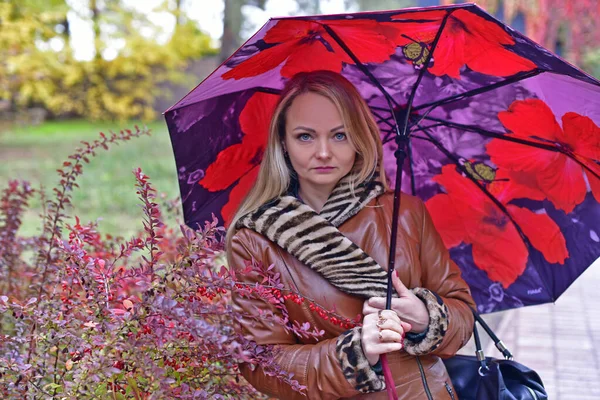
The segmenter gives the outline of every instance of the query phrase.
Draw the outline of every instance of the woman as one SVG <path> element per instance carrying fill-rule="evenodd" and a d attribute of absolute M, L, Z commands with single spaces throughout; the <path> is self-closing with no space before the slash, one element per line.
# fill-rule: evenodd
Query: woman
<path fill-rule="evenodd" d="M 229 265 L 237 269 L 244 266 L 244 261 L 254 259 L 274 267 L 285 287 L 348 319 L 364 314 L 361 326 L 348 330 L 316 316 L 307 305 L 286 301 L 290 319 L 309 324 L 326 334 L 318 341 L 304 339 L 263 321 L 242 320 L 243 330 L 259 344 L 276 344 L 281 350 L 275 360 L 306 389 L 307 399 L 334 399 L 341 398 L 387 399 L 379 356 L 386 353 L 400 399 L 454 399 L 453 388 L 440 356 L 451 356 L 467 342 L 472 332 L 473 318 L 469 307 L 474 305 L 468 288 L 444 246 L 421 200 L 402 193 L 394 279 L 396 293 L 391 310 L 385 310 L 386 276 L 392 218 L 393 194 L 378 173 L 382 165 L 382 145 L 377 125 L 368 107 L 354 86 L 339 74 L 326 71 L 299 74 L 290 80 L 282 92 L 271 121 L 268 143 L 256 183 L 239 208 L 228 229 L 227 252 Z M 282 399 L 306 399 L 275 377 L 267 376 L 262 369 L 240 364 L 241 373 L 257 390 Z M 260 310 L 278 311 L 265 302 L 234 296 L 233 305 L 237 311 L 258 316 Z M 238 278 L 252 284 L 261 280 L 257 277 L 240 274 Z"/>

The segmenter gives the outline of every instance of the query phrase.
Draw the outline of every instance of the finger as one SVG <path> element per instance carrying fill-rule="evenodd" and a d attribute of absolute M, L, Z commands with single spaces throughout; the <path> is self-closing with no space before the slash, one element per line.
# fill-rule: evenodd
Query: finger
<path fill-rule="evenodd" d="M 391 319 L 399 323 L 401 322 L 400 318 L 396 312 L 392 310 L 382 310 L 378 312 L 378 316 L 382 316 L 380 317 L 386 319 Z"/>
<path fill-rule="evenodd" d="M 402 298 L 396 298 L 392 299 L 392 309 L 397 313 L 400 318 L 400 319 L 404 319 L 407 314 L 407 309 L 411 306 L 409 302 L 407 301 L 406 297 Z"/>
<path fill-rule="evenodd" d="M 410 306 L 406 299 L 407 298 L 392 298 L 392 310 L 396 311 L 396 312 L 402 320 L 404 313 L 404 309 Z M 380 309 L 385 309 L 386 299 L 381 297 L 372 297 L 363 304 L 363 308 L 368 306 L 370 310 L 373 309 L 377 310 Z"/>
<path fill-rule="evenodd" d="M 382 311 L 382 309 L 374 307 L 369 306 L 371 305 L 366 304 L 364 305 L 363 306 L 363 313 L 364 315 L 369 314 L 373 314 L 373 313 L 378 315 L 379 311 Z"/>
<path fill-rule="evenodd" d="M 378 340 L 381 342 L 396 342 L 400 343 L 402 342 L 404 338 L 404 334 L 391 329 L 383 329 L 378 332 Z"/>
<path fill-rule="evenodd" d="M 387 319 L 385 320 L 378 320 L 376 323 L 377 328 L 380 330 L 389 329 L 397 332 L 400 334 L 404 334 L 405 330 L 405 323 L 399 322 L 391 319 Z"/>
<path fill-rule="evenodd" d="M 410 332 L 412 329 L 412 325 L 410 323 L 403 321 L 401 321 L 401 325 L 404 332 Z"/>
<path fill-rule="evenodd" d="M 368 301 L 365 301 L 363 304 L 363 311 L 361 312 L 365 315 L 376 313 L 381 309 L 373 307 L 370 305 L 369 305 Z"/>
<path fill-rule="evenodd" d="M 379 322 L 379 320 L 377 324 L 376 322 L 376 326 L 380 331 L 389 330 L 395 332 L 403 337 L 407 331 L 404 328 L 406 327 L 402 323 L 389 319 L 382 323 Z"/>
<path fill-rule="evenodd" d="M 372 307 L 379 309 L 385 309 L 386 302 L 386 298 L 382 297 L 372 297 L 367 300 L 367 304 Z"/>
<path fill-rule="evenodd" d="M 378 319 L 377 315 L 376 313 L 372 313 L 370 314 L 366 314 L 363 318 L 362 323 L 363 321 L 363 326 L 366 326 L 375 325 Z"/>
<path fill-rule="evenodd" d="M 411 292 L 409 290 L 400 279 L 398 275 L 398 271 L 396 269 L 392 275 L 392 283 L 396 291 L 401 298 Z"/>

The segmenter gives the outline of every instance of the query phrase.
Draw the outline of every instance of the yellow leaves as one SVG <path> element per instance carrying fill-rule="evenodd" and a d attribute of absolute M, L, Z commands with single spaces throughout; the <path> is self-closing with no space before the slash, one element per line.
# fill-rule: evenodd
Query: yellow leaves
<path fill-rule="evenodd" d="M 26 82 L 21 88 L 20 93 L 19 91 L 20 96 L 17 99 L 17 103 L 21 105 L 26 105 L 29 101 L 29 99 L 33 97 L 33 93 L 35 92 L 34 87 L 35 82 Z"/>
<path fill-rule="evenodd" d="M 211 38 L 198 29 L 192 21 L 188 21 L 187 23 L 177 26 L 173 35 L 167 45 L 170 49 L 183 59 L 198 58 L 211 52 Z M 216 54 L 216 50 L 213 49 L 213 54 Z"/>
<path fill-rule="evenodd" d="M 164 34 L 163 27 L 153 25 L 149 20 L 124 9 L 110 9 L 110 2 L 102 11 L 111 20 L 102 20 L 101 29 L 111 26 L 88 45 L 101 49 L 107 46 L 101 41 L 108 37 L 123 44 L 117 51 L 116 58 L 109 60 L 98 58 L 89 61 L 75 60 L 66 38 L 55 30 L 55 26 L 63 21 L 70 8 L 64 0 L 21 0 L 17 2 L 0 2 L 0 20 L 3 26 L 0 30 L 0 98 L 9 100 L 17 107 L 41 106 L 55 116 L 83 117 L 94 120 L 122 120 L 135 119 L 150 120 L 158 117 L 153 108 L 156 96 L 164 94 L 157 88 L 164 87 L 166 82 L 181 82 L 188 61 L 217 51 L 211 47 L 210 37 L 199 30 L 192 21 L 178 26 L 166 44 L 157 41 L 158 33 Z M 59 51 L 45 51 L 35 44 L 52 39 L 65 39 L 65 46 Z M 149 28 L 153 35 L 142 36 L 140 27 Z"/>
<path fill-rule="evenodd" d="M 65 362 L 65 369 L 68 371 L 72 370 L 74 362 L 72 362 L 74 361 L 70 359 Z"/>
<path fill-rule="evenodd" d="M 63 67 L 64 74 L 62 77 L 62 84 L 68 87 L 72 87 L 79 83 L 83 81 L 85 75 L 83 69 L 76 64 L 69 63 Z"/>

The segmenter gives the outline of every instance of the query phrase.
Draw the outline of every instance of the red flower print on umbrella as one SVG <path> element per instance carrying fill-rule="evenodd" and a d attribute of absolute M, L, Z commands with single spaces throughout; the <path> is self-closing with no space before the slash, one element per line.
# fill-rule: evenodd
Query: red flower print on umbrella
<path fill-rule="evenodd" d="M 273 46 L 259 52 L 222 75 L 224 79 L 237 79 L 256 76 L 273 69 L 285 62 L 280 75 L 289 78 L 299 72 L 306 72 L 325 69 L 340 72 L 344 63 L 349 64 L 354 63 L 350 57 L 327 32 L 322 23 L 300 20 L 281 20 L 265 34 L 263 41 Z M 379 63 L 389 59 L 398 46 L 386 37 L 390 34 L 396 36 L 397 27 L 382 28 L 377 21 L 369 20 L 351 20 L 349 21 L 333 21 L 327 22 L 327 26 L 343 39 L 345 43 L 362 63 Z"/>
<path fill-rule="evenodd" d="M 501 204 L 504 210 L 494 202 L 471 180 L 457 172 L 456 167 L 449 165 L 442 167 L 442 173 L 432 179 L 446 189 L 446 193 L 435 195 L 425 203 L 446 246 L 451 248 L 463 243 L 472 245 L 473 261 L 481 269 L 487 272 L 490 279 L 501 283 L 506 289 L 524 272 L 529 254 L 526 244 L 511 219 L 517 224 L 532 246 L 539 250 L 548 262 L 563 264 L 568 255 L 564 236 L 554 221 L 545 213 L 537 214 L 530 210 L 508 203 L 513 199 L 528 196 L 539 198 L 541 194 L 530 188 L 512 180 L 510 174 L 484 167 L 492 177 L 487 181 L 476 173 L 472 173 Z"/>
<path fill-rule="evenodd" d="M 538 99 L 529 99 L 514 101 L 507 111 L 498 113 L 499 119 L 506 129 L 512 132 L 507 136 L 544 144 L 555 145 L 557 152 L 533 146 L 524 146 L 514 142 L 494 138 L 486 147 L 491 161 L 501 168 L 517 172 L 536 186 L 555 207 L 569 213 L 584 200 L 587 192 L 585 176 L 595 199 L 600 202 L 600 129 L 590 118 L 571 112 L 565 113 L 562 118 L 562 129 L 555 116 L 546 103 Z"/>
<path fill-rule="evenodd" d="M 385 171 L 403 181 L 395 187 L 394 207 L 401 203 L 401 184 L 413 195 L 425 199 L 448 247 L 453 247 L 450 256 L 459 266 L 481 313 L 555 301 L 600 255 L 600 179 L 598 113 L 600 105 L 600 82 L 497 20 L 473 3 L 425 8 L 344 14 L 273 18 L 191 92 L 165 112 L 177 167 L 185 223 L 195 229 L 214 216 L 228 224 L 242 197 L 254 183 L 260 160 L 265 152 L 268 120 L 277 95 L 258 94 L 249 101 L 253 93 L 277 93 L 295 73 L 326 69 L 341 73 L 358 89 L 372 111 L 385 142 Z M 507 287 L 504 298 L 491 295 L 491 287 Z"/>
<path fill-rule="evenodd" d="M 256 180 L 259 164 L 267 142 L 270 120 L 278 99 L 277 95 L 258 92 L 254 94 L 247 102 L 239 117 L 240 128 L 244 134 L 241 143 L 230 146 L 219 153 L 215 161 L 207 168 L 205 176 L 198 183 L 211 192 L 224 191 L 237 181 L 237 185 L 231 190 L 228 201 L 221 210 L 221 214 L 227 226 L 240 202 Z"/>
<path fill-rule="evenodd" d="M 507 49 L 506 46 L 515 44 L 514 39 L 499 25 L 469 11 L 459 9 L 453 11 L 446 24 L 434 51 L 433 57 L 434 61 L 433 65 L 428 68 L 429 72 L 437 76 L 447 75 L 455 79 L 460 79 L 460 69 L 465 65 L 474 71 L 489 75 L 510 76 L 519 72 L 529 71 L 536 68 L 536 64 Z M 442 10 L 435 10 L 428 12 L 405 13 L 392 16 L 392 20 L 403 23 L 383 23 L 387 26 L 398 24 L 398 30 L 400 36 L 392 38 L 395 42 L 404 47 L 404 55 L 417 66 L 425 61 L 440 25 L 447 12 Z"/>

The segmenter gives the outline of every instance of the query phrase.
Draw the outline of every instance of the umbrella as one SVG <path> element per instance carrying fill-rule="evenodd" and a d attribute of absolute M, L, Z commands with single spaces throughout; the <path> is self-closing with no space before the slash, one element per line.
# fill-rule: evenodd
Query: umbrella
<path fill-rule="evenodd" d="M 359 89 L 378 121 L 386 154 L 384 169 L 396 187 L 395 214 L 398 208 L 400 189 L 423 199 L 454 261 L 458 264 L 481 313 L 555 301 L 582 272 L 600 256 L 600 82 L 499 21 L 472 3 L 460 5 L 390 11 L 271 19 L 211 75 L 165 113 L 175 155 L 186 225 L 196 227 L 214 215 L 227 223 L 244 194 L 252 187 L 265 146 L 269 119 L 281 88 L 296 72 L 326 69 L 341 73 Z M 397 226 L 393 225 L 391 240 L 395 240 Z"/>

